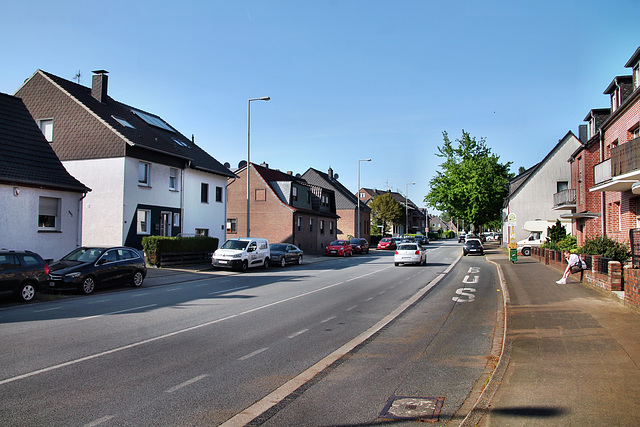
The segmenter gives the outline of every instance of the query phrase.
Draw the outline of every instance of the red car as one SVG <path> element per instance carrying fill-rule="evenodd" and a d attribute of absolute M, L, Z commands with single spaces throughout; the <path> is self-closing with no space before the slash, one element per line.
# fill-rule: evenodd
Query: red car
<path fill-rule="evenodd" d="M 377 249 L 385 250 L 395 250 L 396 248 L 396 244 L 392 238 L 388 237 L 381 239 L 377 246 Z"/>
<path fill-rule="evenodd" d="M 335 240 L 330 243 L 326 248 L 325 255 L 329 255 L 342 256 L 344 257 L 352 255 L 352 248 L 348 240 Z"/>

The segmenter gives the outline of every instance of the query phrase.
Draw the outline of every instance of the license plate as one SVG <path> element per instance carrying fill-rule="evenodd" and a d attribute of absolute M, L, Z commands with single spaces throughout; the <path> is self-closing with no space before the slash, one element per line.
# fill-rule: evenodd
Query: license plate
<path fill-rule="evenodd" d="M 337 253 L 337 251 L 333 250 L 331 250 L 330 253 Z"/>
<path fill-rule="evenodd" d="M 221 264 L 227 264 L 227 261 L 225 260 L 219 260 L 218 263 Z"/>

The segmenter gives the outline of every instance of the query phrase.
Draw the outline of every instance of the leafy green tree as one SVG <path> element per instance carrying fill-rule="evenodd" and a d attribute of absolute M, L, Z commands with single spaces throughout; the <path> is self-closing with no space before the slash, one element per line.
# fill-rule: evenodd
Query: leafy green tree
<path fill-rule="evenodd" d="M 443 132 L 444 144 L 438 148 L 437 156 L 444 159 L 440 170 L 430 182 L 430 191 L 424 199 L 430 206 L 442 212 L 446 212 L 452 217 L 458 218 L 469 224 L 473 224 L 475 230 L 479 230 L 481 225 L 492 223 L 496 224 L 501 222 L 501 214 L 503 202 L 508 193 L 508 183 L 512 175 L 509 171 L 511 161 L 504 164 L 499 162 L 499 156 L 491 153 L 484 138 L 478 140 L 463 130 L 461 138 L 452 143 L 448 136 L 447 132 Z"/>
<path fill-rule="evenodd" d="M 382 226 L 382 234 L 384 235 L 387 231 L 388 226 L 392 224 L 398 224 L 404 221 L 404 213 L 403 206 L 395 200 L 393 198 L 389 192 L 375 197 L 368 204 L 371 210 L 371 214 L 372 226 Z"/>
<path fill-rule="evenodd" d="M 564 239 L 567 234 L 565 226 L 561 223 L 559 218 L 553 226 L 548 228 L 548 236 L 549 234 L 548 240 L 554 243 L 556 243 Z"/>

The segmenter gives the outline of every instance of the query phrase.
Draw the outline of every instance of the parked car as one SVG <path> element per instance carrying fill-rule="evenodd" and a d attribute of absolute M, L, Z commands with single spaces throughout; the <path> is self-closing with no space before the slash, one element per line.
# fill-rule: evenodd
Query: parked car
<path fill-rule="evenodd" d="M 395 252 L 394 257 L 394 262 L 395 266 L 399 266 L 401 264 L 409 264 L 426 265 L 427 261 L 427 255 L 425 249 L 420 245 L 416 243 L 403 243 L 398 246 Z"/>
<path fill-rule="evenodd" d="M 402 238 L 398 237 L 394 237 L 392 238 L 395 244 L 396 244 L 396 249 L 398 245 L 402 243 Z"/>
<path fill-rule="evenodd" d="M 28 302 L 33 300 L 38 292 L 45 287 L 48 281 L 49 267 L 39 254 L 29 251 L 0 250 L 0 292 L 12 292 L 23 302 Z"/>
<path fill-rule="evenodd" d="M 465 256 L 472 253 L 476 253 L 484 256 L 484 247 L 481 241 L 477 238 L 473 238 L 465 241 L 463 248 L 463 255 Z"/>
<path fill-rule="evenodd" d="M 50 266 L 49 281 L 49 289 L 66 290 L 74 289 L 86 294 L 90 294 L 98 287 L 122 283 L 128 283 L 135 287 L 141 287 L 147 272 L 145 260 L 136 249 L 128 247 L 80 247 L 69 253 Z"/>
<path fill-rule="evenodd" d="M 458 243 L 463 243 L 465 241 L 466 235 L 467 234 L 461 233 L 458 238 Z"/>
<path fill-rule="evenodd" d="M 348 240 L 334 240 L 327 246 L 325 251 L 325 255 L 346 256 L 352 256 L 352 248 Z"/>
<path fill-rule="evenodd" d="M 350 244 L 352 248 L 352 253 L 367 254 L 369 253 L 369 244 L 367 240 L 362 238 L 354 238 L 350 240 Z"/>
<path fill-rule="evenodd" d="M 377 246 L 377 249 L 386 250 L 395 250 L 397 246 L 395 242 L 392 238 L 387 237 L 381 239 Z"/>
<path fill-rule="evenodd" d="M 417 243 L 421 245 L 425 245 L 430 243 L 428 236 L 424 235 L 416 235 L 414 238 L 416 243 Z"/>
<path fill-rule="evenodd" d="M 244 237 L 242 238 L 232 238 L 225 241 L 221 247 L 212 254 L 212 264 L 214 268 L 227 268 L 239 270 L 245 272 L 250 268 L 257 267 L 268 268 L 270 261 L 270 246 L 267 239 L 261 238 Z"/>
<path fill-rule="evenodd" d="M 273 265 L 278 265 L 283 268 L 287 263 L 303 264 L 303 251 L 296 246 L 292 244 L 284 243 L 278 243 L 270 245 L 270 263 Z"/>

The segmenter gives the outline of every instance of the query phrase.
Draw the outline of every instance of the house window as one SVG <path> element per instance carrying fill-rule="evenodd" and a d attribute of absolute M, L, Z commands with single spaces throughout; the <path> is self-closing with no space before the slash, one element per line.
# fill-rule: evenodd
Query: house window
<path fill-rule="evenodd" d="M 223 200 L 223 188 L 221 187 L 217 187 L 216 185 L 216 202 L 222 202 Z"/>
<path fill-rule="evenodd" d="M 150 164 L 145 162 L 139 162 L 139 166 L 138 183 L 141 186 L 150 186 Z"/>
<path fill-rule="evenodd" d="M 364 192 L 360 192 L 359 195 L 360 198 L 363 199 L 366 197 L 366 193 Z"/>
<path fill-rule="evenodd" d="M 311 204 L 311 197 L 312 195 L 310 190 L 306 192 L 307 196 L 307 203 L 310 204 Z"/>
<path fill-rule="evenodd" d="M 173 216 L 173 226 L 175 227 L 179 227 L 180 225 L 180 213 L 174 213 Z"/>
<path fill-rule="evenodd" d="M 255 192 L 255 200 L 258 201 L 266 201 L 266 189 L 256 189 Z"/>
<path fill-rule="evenodd" d="M 200 228 L 196 228 L 195 231 L 195 236 L 202 237 L 208 237 L 209 235 L 209 229 Z"/>
<path fill-rule="evenodd" d="M 297 201 L 298 199 L 298 191 L 297 187 L 292 187 L 292 199 L 293 201 Z"/>
<path fill-rule="evenodd" d="M 310 232 L 313 232 L 314 228 L 314 220 L 312 217 L 310 220 Z"/>
<path fill-rule="evenodd" d="M 334 225 L 333 221 L 330 221 L 329 224 L 329 234 L 332 235 L 333 235 L 334 229 Z"/>
<path fill-rule="evenodd" d="M 302 230 L 303 225 L 303 221 L 302 217 L 298 217 L 297 220 L 297 231 L 301 232 Z"/>
<path fill-rule="evenodd" d="M 201 183 L 201 203 L 208 203 L 209 197 L 209 187 L 208 183 Z"/>
<path fill-rule="evenodd" d="M 60 223 L 59 219 L 60 215 L 60 207 L 61 201 L 59 198 L 43 197 L 39 197 L 38 227 L 39 230 L 51 230 L 60 231 Z"/>
<path fill-rule="evenodd" d="M 633 128 L 629 131 L 630 135 L 630 140 L 635 139 L 640 137 L 640 125 L 638 124 L 636 124 L 635 128 Z"/>
<path fill-rule="evenodd" d="M 321 202 L 322 206 L 329 206 L 329 197 L 326 195 L 322 195 Z"/>
<path fill-rule="evenodd" d="M 640 87 L 640 63 L 634 66 L 633 71 L 633 84 L 634 90 Z"/>
<path fill-rule="evenodd" d="M 237 219 L 233 218 L 228 218 L 227 221 L 227 232 L 230 233 L 237 233 Z"/>
<path fill-rule="evenodd" d="M 50 143 L 53 141 L 53 119 L 47 119 L 43 120 L 39 120 L 39 126 L 46 140 Z"/>
<path fill-rule="evenodd" d="M 324 220 L 320 220 L 320 234 L 324 234 Z"/>
<path fill-rule="evenodd" d="M 150 234 L 150 216 L 151 212 L 148 210 L 139 209 L 137 212 L 137 234 L 148 235 Z"/>
<path fill-rule="evenodd" d="M 170 168 L 169 175 L 169 189 L 173 191 L 177 191 L 178 185 L 178 170 L 175 168 Z"/>
<path fill-rule="evenodd" d="M 126 120 L 116 116 L 112 115 L 113 120 L 114 119 L 123 126 L 127 128 L 135 129 L 135 127 Z"/>
<path fill-rule="evenodd" d="M 568 182 L 566 181 L 558 181 L 557 184 L 557 193 L 559 193 L 568 189 Z"/>

